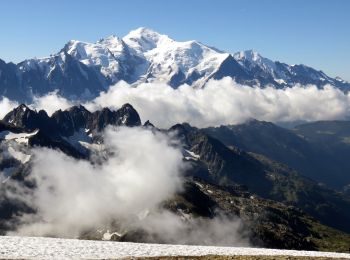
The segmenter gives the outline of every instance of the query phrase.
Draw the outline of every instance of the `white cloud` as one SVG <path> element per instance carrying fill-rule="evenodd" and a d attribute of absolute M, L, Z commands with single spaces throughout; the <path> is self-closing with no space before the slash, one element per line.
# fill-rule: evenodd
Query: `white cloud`
<path fill-rule="evenodd" d="M 12 101 L 5 97 L 2 97 L 0 100 L 0 119 L 1 119 L 10 111 L 17 106 L 18 106 L 18 103 L 14 101 Z"/>
<path fill-rule="evenodd" d="M 203 89 L 197 89 L 187 85 L 182 85 L 178 89 L 174 89 L 168 85 L 160 83 L 143 83 L 135 87 L 123 82 L 110 87 L 109 92 L 103 92 L 96 98 L 90 102 L 83 104 L 92 111 L 104 107 L 117 108 L 126 103 L 132 104 L 139 113 L 143 121 L 149 120 L 158 127 L 166 128 L 178 123 L 186 122 L 198 127 L 216 126 L 223 124 L 237 124 L 251 118 L 274 122 L 311 121 L 322 120 L 349 119 L 350 109 L 350 94 L 344 92 L 329 85 L 321 89 L 311 85 L 303 86 L 299 85 L 284 89 L 277 89 L 269 87 L 263 89 L 246 86 L 235 83 L 231 78 L 225 78 L 221 80 L 210 80 Z M 71 101 L 61 97 L 54 92 L 45 96 L 35 98 L 31 107 L 37 109 L 45 109 L 49 115 L 58 109 L 65 109 L 76 104 L 76 101 Z M 16 104 L 5 98 L 0 102 L 1 114 L 5 115 Z"/>
<path fill-rule="evenodd" d="M 203 89 L 195 89 L 187 85 L 183 85 L 176 89 L 164 84 L 146 83 L 133 87 L 124 82 L 111 87 L 107 93 L 103 93 L 86 106 L 93 110 L 105 106 L 117 108 L 127 102 L 131 103 L 140 114 L 143 120 L 148 120 L 160 127 L 168 127 L 176 123 L 187 122 L 197 127 L 215 126 L 223 124 L 237 124 L 251 118 L 275 122 L 284 122 L 302 120 L 308 121 L 338 119 L 348 119 L 350 108 L 350 95 L 330 86 L 325 86 L 322 90 L 313 85 L 303 86 L 298 85 L 291 88 L 277 89 L 270 87 L 262 89 L 237 84 L 230 78 L 225 78 L 221 80 L 210 80 Z"/>
<path fill-rule="evenodd" d="M 76 237 L 85 230 L 96 229 L 102 225 L 106 225 L 114 219 L 120 219 L 132 217 L 145 210 L 152 210 L 157 207 L 159 203 L 169 198 L 181 188 L 181 175 L 184 165 L 181 152 L 169 144 L 169 140 L 165 135 L 146 130 L 135 128 L 121 128 L 117 130 L 108 129 L 105 134 L 105 142 L 110 155 L 108 160 L 101 165 L 92 164 L 84 160 L 77 160 L 57 151 L 45 148 L 39 148 L 33 149 L 32 171 L 31 176 L 37 185 L 37 187 L 26 201 L 30 201 L 30 207 L 37 209 L 37 214 L 24 215 L 21 220 L 23 224 L 19 228 L 16 233 L 23 235 L 53 235 L 63 237 Z"/>
<path fill-rule="evenodd" d="M 168 211 L 163 211 L 152 214 L 152 215 L 135 224 L 139 228 L 147 232 L 147 240 L 150 242 L 160 242 L 153 238 L 161 237 L 162 241 L 163 242 L 171 244 L 191 244 L 208 245 L 231 246 L 249 246 L 249 232 L 244 226 L 241 220 L 237 217 L 228 218 L 219 214 L 215 217 L 211 219 L 205 218 L 192 218 L 186 221 L 184 221 L 177 215 Z"/>
<path fill-rule="evenodd" d="M 74 101 L 70 101 L 62 97 L 57 94 L 57 90 L 40 97 L 34 97 L 33 104 L 30 105 L 30 107 L 35 109 L 38 110 L 44 110 L 49 114 L 47 115 L 51 115 L 56 111 L 60 109 L 64 110 L 74 105 L 75 103 Z"/>
<path fill-rule="evenodd" d="M 67 237 L 72 238 L 80 237 L 85 232 L 92 232 L 96 234 L 98 229 L 106 230 L 110 227 L 112 232 L 125 233 L 137 231 L 142 231 L 142 238 L 137 236 L 132 238 L 137 241 L 159 242 L 182 244 L 223 245 L 249 246 L 249 235 L 238 217 L 226 217 L 219 215 L 213 219 L 191 218 L 188 214 L 185 221 L 180 213 L 180 216 L 161 207 L 161 203 L 174 197 L 175 193 L 181 191 L 184 180 L 182 174 L 189 166 L 182 158 L 182 154 L 178 145 L 174 145 L 174 140 L 163 134 L 140 128 L 120 128 L 116 129 L 108 128 L 104 134 L 104 149 L 109 154 L 108 159 L 101 164 L 95 164 L 88 161 L 75 159 L 55 150 L 44 148 L 32 148 L 32 155 L 30 179 L 36 184 L 35 189 L 25 187 L 12 179 L 7 182 L 9 188 L 5 190 L 7 198 L 24 203 L 37 211 L 34 213 L 19 215 L 17 219 L 11 219 L 9 225 L 16 223 L 17 229 L 7 234 L 14 235 Z M 102 151 L 101 155 L 105 156 L 106 152 Z M 0 201 L 4 194 L 0 194 Z"/>

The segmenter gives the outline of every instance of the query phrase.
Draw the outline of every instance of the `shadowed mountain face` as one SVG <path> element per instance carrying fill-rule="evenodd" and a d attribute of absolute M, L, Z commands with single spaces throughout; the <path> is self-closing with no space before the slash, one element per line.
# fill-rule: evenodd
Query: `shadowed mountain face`
<path fill-rule="evenodd" d="M 310 178 L 335 188 L 339 189 L 350 183 L 350 175 L 346 173 L 350 171 L 350 164 L 348 158 L 350 147 L 347 140 L 350 136 L 349 123 L 340 121 L 328 121 L 304 124 L 296 127 L 292 130 L 288 130 L 268 122 L 252 120 L 246 123 L 238 125 L 233 125 L 202 129 L 205 133 L 218 139 L 228 146 L 235 146 L 250 152 L 261 154 L 276 161 L 281 162 L 297 170 L 304 175 Z"/>
<path fill-rule="evenodd" d="M 220 185 L 225 184 L 238 184 L 244 186 L 250 191 L 264 198 L 279 201 L 289 205 L 297 206 L 328 225 L 350 232 L 350 226 L 347 221 L 350 221 L 350 200 L 327 188 L 319 185 L 315 182 L 299 174 L 295 171 L 262 155 L 256 154 L 248 153 L 234 146 L 228 147 L 218 140 L 203 133 L 203 131 L 191 127 L 185 124 L 172 127 L 171 131 L 177 131 L 181 139 L 184 140 L 188 150 L 198 155 L 197 163 L 204 163 L 206 171 L 196 172 L 197 176 Z M 333 221 L 336 217 L 337 221 Z"/>
<path fill-rule="evenodd" d="M 201 87 L 210 79 L 221 79 L 225 77 L 230 77 L 243 84 L 264 87 L 269 85 L 279 88 L 289 87 L 298 84 L 312 84 L 320 87 L 329 84 L 343 90 L 349 90 L 350 84 L 338 78 L 331 78 L 323 72 L 304 65 L 288 65 L 284 63 L 272 61 L 251 50 L 244 51 L 233 54 L 222 52 L 215 48 L 207 46 L 197 41 L 178 42 L 166 36 L 145 28 L 138 28 L 122 38 L 111 36 L 94 43 L 90 43 L 78 41 L 70 41 L 56 54 L 43 58 L 28 59 L 17 64 L 9 63 L 0 60 L 0 95 L 22 102 L 31 100 L 33 95 L 40 96 L 56 90 L 61 96 L 71 99 L 90 99 L 97 96 L 101 91 L 107 90 L 109 86 L 122 80 L 132 84 L 136 84 L 144 82 L 164 82 L 175 88 L 185 83 L 196 87 Z"/>
<path fill-rule="evenodd" d="M 131 105 L 126 104 L 116 111 L 112 111 L 107 108 L 92 113 L 82 106 L 74 106 L 65 111 L 59 110 L 54 113 L 50 118 L 45 111 L 41 110 L 39 112 L 32 110 L 25 105 L 22 104 L 10 112 L 4 117 L 2 121 L 7 124 L 22 128 L 28 131 L 32 131 L 36 129 L 40 129 L 43 132 L 53 135 L 69 136 L 73 135 L 75 131 L 78 131 L 83 128 L 87 132 L 100 131 L 109 125 L 124 126 L 140 126 L 141 122 L 140 118 L 136 110 Z"/>
<path fill-rule="evenodd" d="M 14 128 L 16 132 L 30 133 L 36 130 L 36 133 L 28 137 L 28 144 L 32 146 L 36 145 L 60 149 L 62 151 L 74 157 L 81 158 L 86 157 L 88 151 L 79 145 L 78 143 L 74 144 L 69 139 L 74 137 L 87 139 L 89 134 L 95 134 L 101 131 L 109 125 L 120 126 L 141 126 L 141 121 L 137 112 L 130 104 L 126 104 L 116 111 L 112 111 L 107 108 L 92 113 L 82 106 L 74 106 L 64 111 L 60 110 L 56 111 L 50 118 L 45 111 L 41 110 L 38 112 L 29 108 L 26 105 L 22 104 L 7 114 L 1 122 L 0 130 L 2 126 L 5 130 Z"/>
<path fill-rule="evenodd" d="M 242 125 L 216 128 L 198 129 L 186 124 L 177 124 L 167 130 L 159 130 L 148 121 L 142 126 L 138 113 L 131 105 L 127 104 L 115 111 L 106 108 L 92 113 L 82 106 L 75 106 L 63 111 L 58 110 L 50 118 L 45 111 L 35 111 L 22 104 L 6 115 L 0 123 L 0 149 L 18 149 L 17 144 L 22 149 L 39 146 L 58 149 L 70 156 L 88 160 L 94 153 L 91 147 L 103 144 L 103 136 L 101 132 L 108 126 L 142 127 L 154 131 L 161 131 L 180 142 L 184 158 L 190 165 L 184 176 L 185 188 L 169 201 L 164 202 L 164 207 L 178 214 L 186 213 L 194 217 L 213 218 L 220 213 L 229 216 L 239 216 L 249 231 L 254 245 L 294 249 L 309 249 L 348 250 L 345 245 L 350 237 L 338 230 L 350 233 L 350 198 L 343 193 L 337 192 L 306 177 L 280 162 L 285 158 L 291 157 L 285 164 L 312 161 L 303 158 L 315 154 L 315 144 L 322 142 L 326 149 L 339 149 L 331 146 L 337 140 L 342 144 L 348 132 L 346 123 L 330 122 L 301 125 L 290 131 L 266 122 L 252 121 Z M 0 194 L 0 232 L 13 228 L 16 223 L 10 221 L 18 212 L 30 212 L 34 210 L 8 197 L 2 188 Z M 27 177 L 30 173 L 30 159 L 21 161 L 17 158 L 0 156 L 0 169 L 7 177 L 20 182 L 28 182 Z M 151 236 L 138 236 L 146 231 L 132 230 L 119 239 L 126 241 L 167 242 L 156 240 L 149 240 Z M 88 232 L 81 237 L 101 239 L 96 232 Z M 330 132 L 338 136 L 326 140 Z M 313 136 L 318 132 L 321 136 Z M 6 181 L 2 187 L 6 188 Z M 328 135 L 323 136 L 326 131 Z"/>

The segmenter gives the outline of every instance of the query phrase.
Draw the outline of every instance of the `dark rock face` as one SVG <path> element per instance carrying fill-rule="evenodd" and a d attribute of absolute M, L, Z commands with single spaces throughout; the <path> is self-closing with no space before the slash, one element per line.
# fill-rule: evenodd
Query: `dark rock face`
<path fill-rule="evenodd" d="M 92 117 L 91 122 L 89 122 L 91 128 L 95 129 L 100 130 L 104 129 L 106 126 L 112 124 L 113 121 L 114 123 L 114 115 L 112 111 L 108 108 L 103 108 L 101 111 L 97 111 L 93 113 Z"/>
<path fill-rule="evenodd" d="M 348 156 L 350 148 L 347 142 L 350 132 L 350 126 L 349 122 L 343 121 L 328 121 L 309 123 L 296 126 L 294 129 L 286 129 L 272 123 L 254 120 L 241 124 L 207 128 L 202 130 L 207 134 L 218 139 L 227 146 L 234 146 L 247 151 L 263 155 L 269 158 L 287 165 L 296 170 L 305 176 L 334 188 L 341 188 L 345 184 L 350 183 L 350 176 L 344 173 L 350 171 L 350 166 Z"/>
<path fill-rule="evenodd" d="M 171 77 L 169 85 L 175 88 L 180 85 L 183 84 L 186 79 L 186 75 L 180 70 L 178 71 Z M 189 82 L 189 80 L 186 81 Z"/>
<path fill-rule="evenodd" d="M 224 186 L 211 183 L 196 178 L 187 180 L 184 190 L 180 195 L 186 202 L 186 204 L 178 203 L 182 200 L 173 200 L 167 206 L 171 209 L 181 208 L 185 212 L 198 212 L 199 215 L 214 217 L 218 211 L 228 215 L 234 212 L 250 230 L 250 237 L 251 243 L 258 246 L 262 246 L 274 248 L 288 248 L 310 250 L 317 250 L 317 245 L 310 239 L 305 238 L 318 235 L 310 224 L 312 221 L 306 214 L 294 207 L 287 207 L 281 203 L 265 200 L 260 197 L 245 190 L 241 187 L 237 185 Z"/>
<path fill-rule="evenodd" d="M 219 68 L 213 75 L 212 77 L 215 79 L 221 79 L 228 76 L 233 78 L 242 83 L 248 80 L 252 79 L 240 64 L 230 55 L 222 62 L 222 63 Z"/>
<path fill-rule="evenodd" d="M 88 126 L 91 130 L 95 130 L 100 131 L 108 125 L 125 126 L 133 127 L 131 126 L 140 126 L 141 122 L 140 118 L 136 110 L 129 104 L 125 104 L 119 109 L 115 111 L 111 111 L 111 110 L 107 108 L 103 108 L 102 110 L 92 113 L 91 117 L 89 121 Z"/>
<path fill-rule="evenodd" d="M 7 131 L 9 131 L 15 133 L 19 133 L 25 131 L 22 128 L 14 126 L 14 125 L 6 123 L 6 122 L 0 120 L 0 132 Z"/>
<path fill-rule="evenodd" d="M 32 110 L 22 103 L 21 105 L 16 108 L 7 114 L 3 119 L 4 122 L 15 126 L 23 128 L 30 131 L 37 129 L 42 129 L 45 131 L 55 131 L 55 126 L 51 118 L 47 114 L 43 109 L 38 112 Z"/>
<path fill-rule="evenodd" d="M 20 82 L 20 78 L 18 76 L 18 70 L 16 65 L 12 63 L 6 63 L 2 60 L 0 58 L 0 94 L 1 96 L 5 96 L 11 99 L 20 101 L 21 102 L 25 100 L 23 98 L 27 96 L 27 90 L 21 86 Z"/>
<path fill-rule="evenodd" d="M 200 158 L 195 161 L 197 169 L 191 174 L 219 185 L 228 184 L 238 184 L 246 187 L 249 191 L 258 195 L 266 199 L 270 199 L 290 205 L 296 206 L 302 209 L 325 224 L 345 231 L 350 233 L 350 200 L 341 196 L 336 192 L 324 187 L 320 186 L 316 183 L 300 175 L 291 169 L 267 158 L 260 155 L 248 153 L 230 144 L 230 148 L 217 139 L 205 134 L 208 129 L 200 130 L 191 127 L 187 123 L 182 125 L 178 124 L 169 129 L 175 131 L 184 144 L 187 149 L 196 154 Z M 258 122 L 253 122 L 253 124 L 261 124 Z M 337 221 L 334 220 L 336 215 Z"/>
<path fill-rule="evenodd" d="M 143 125 L 144 127 L 155 128 L 155 127 L 148 119 Z"/>
<path fill-rule="evenodd" d="M 52 118 L 55 122 L 61 135 L 67 136 L 71 136 L 75 131 L 79 131 L 79 129 L 83 128 L 83 129 L 87 128 L 88 123 L 91 119 L 92 114 L 84 107 L 80 105 L 81 106 L 76 106 L 72 107 L 67 110 L 64 111 L 60 110 L 56 111 L 52 116 Z"/>
<path fill-rule="evenodd" d="M 10 112 L 4 117 L 3 122 L 4 123 L 31 131 L 38 129 L 45 133 L 54 134 L 59 134 L 63 136 L 71 136 L 72 134 L 80 129 L 84 128 L 90 131 L 102 131 L 107 125 L 126 126 L 141 126 L 141 121 L 137 112 L 130 104 L 126 104 L 116 111 L 112 111 L 107 108 L 92 113 L 82 106 L 74 106 L 65 111 L 59 110 L 54 113 L 50 118 L 45 111 L 41 110 L 37 112 L 27 107 L 26 105 L 22 104 Z"/>
<path fill-rule="evenodd" d="M 267 190 L 271 188 L 270 182 L 266 180 L 265 175 L 259 162 L 240 149 L 230 149 L 223 144 L 218 140 L 207 135 L 196 129 L 185 124 L 183 125 L 176 125 L 169 129 L 172 131 L 176 131 L 187 147 L 190 150 L 199 156 L 200 160 L 206 164 L 208 168 L 209 174 L 208 178 L 218 183 L 225 183 L 232 182 L 239 183 L 243 185 L 249 185 L 250 188 L 256 192 Z"/>
<path fill-rule="evenodd" d="M 135 126 L 140 126 L 141 124 L 141 120 L 138 113 L 137 112 L 130 104 L 125 104 L 118 110 L 117 110 L 115 115 L 116 121 L 116 125 Z"/>
<path fill-rule="evenodd" d="M 92 113 L 83 106 L 75 106 L 63 111 L 58 109 L 50 118 L 45 111 L 41 110 L 38 112 L 30 109 L 26 105 L 22 104 L 7 114 L 0 123 L 0 131 L 23 132 L 32 132 L 38 129 L 37 133 L 29 138 L 29 145 L 56 148 L 71 156 L 78 158 L 82 158 L 87 156 L 85 149 L 81 147 L 79 149 L 73 146 L 65 139 L 81 131 L 88 133 L 97 133 L 104 130 L 108 125 L 117 126 L 126 126 L 130 127 L 137 126 L 141 126 L 141 121 L 137 112 L 130 104 L 126 104 L 116 111 L 112 111 L 107 108 Z"/>
<path fill-rule="evenodd" d="M 57 149 L 72 157 L 80 159 L 87 158 L 87 154 L 77 149 L 69 143 L 62 138 L 60 137 L 49 135 L 46 133 L 41 131 L 37 131 L 39 132 L 28 139 L 28 145 L 34 147 L 34 146 L 45 147 L 53 149 Z"/>
<path fill-rule="evenodd" d="M 59 55 L 54 56 L 48 60 L 46 65 L 50 67 L 51 71 L 47 74 L 46 68 L 39 67 L 35 60 L 27 60 L 22 62 L 17 65 L 21 80 L 21 86 L 24 90 L 31 86 L 31 95 L 41 96 L 53 91 L 58 90 L 58 93 L 63 96 L 68 98 L 83 99 L 94 97 L 100 92 L 105 90 L 105 84 L 100 75 L 92 68 L 87 66 L 74 58 L 66 52 L 62 51 Z M 30 99 L 29 95 L 26 100 Z"/>

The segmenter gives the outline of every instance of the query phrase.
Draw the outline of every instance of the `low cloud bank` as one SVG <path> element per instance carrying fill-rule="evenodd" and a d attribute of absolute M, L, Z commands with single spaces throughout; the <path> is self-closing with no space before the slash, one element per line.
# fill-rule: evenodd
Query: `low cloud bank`
<path fill-rule="evenodd" d="M 286 122 L 302 120 L 309 121 L 335 119 L 345 119 L 349 117 L 350 103 L 350 96 L 329 85 L 320 90 L 315 86 L 296 86 L 284 89 L 277 89 L 270 87 L 263 89 L 240 85 L 229 78 L 209 81 L 203 89 L 195 89 L 187 85 L 183 85 L 175 89 L 163 84 L 140 84 L 136 89 L 123 82 L 111 87 L 107 93 L 102 93 L 93 101 L 86 106 L 91 109 L 96 109 L 104 106 L 117 107 L 124 103 L 129 102 L 138 110 L 144 120 L 149 119 L 156 125 L 162 127 L 168 127 L 176 123 L 187 122 L 198 127 L 217 126 L 223 124 L 234 124 L 241 123 L 251 118 L 275 122 Z"/>
<path fill-rule="evenodd" d="M 174 89 L 168 85 L 159 83 L 143 83 L 135 87 L 123 82 L 110 87 L 109 92 L 103 92 L 96 98 L 90 102 L 83 104 L 92 111 L 103 107 L 118 108 L 126 103 L 132 104 L 139 113 L 143 121 L 149 120 L 158 127 L 166 128 L 176 123 L 186 122 L 198 127 L 217 126 L 223 124 L 237 124 L 252 118 L 274 122 L 313 121 L 320 120 L 349 119 L 350 105 L 350 95 L 327 84 L 322 90 L 312 85 L 303 86 L 299 85 L 284 89 L 277 89 L 269 87 L 263 89 L 246 86 L 235 83 L 231 78 L 225 78 L 221 80 L 210 80 L 203 89 L 195 89 L 187 85 L 182 85 L 178 89 Z M 64 109 L 76 103 L 59 96 L 55 93 L 51 93 L 45 96 L 35 99 L 32 107 L 38 109 L 45 109 L 50 114 L 59 109 Z M 14 103 L 4 98 L 0 105 L 3 116 L 5 109 L 9 110 Z"/>

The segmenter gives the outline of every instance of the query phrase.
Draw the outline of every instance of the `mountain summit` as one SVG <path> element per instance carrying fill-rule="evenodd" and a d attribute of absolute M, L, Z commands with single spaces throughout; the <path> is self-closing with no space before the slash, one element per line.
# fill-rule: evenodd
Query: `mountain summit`
<path fill-rule="evenodd" d="M 107 90 L 110 85 L 122 80 L 135 85 L 144 82 L 164 82 L 176 88 L 182 84 L 188 84 L 194 87 L 203 87 L 209 79 L 220 79 L 224 77 L 230 77 L 239 83 L 254 86 L 264 87 L 269 85 L 278 88 L 288 87 L 297 84 L 313 84 L 319 87 L 330 84 L 343 90 L 349 90 L 350 83 L 338 78 L 331 78 L 324 73 L 304 65 L 290 65 L 269 59 L 252 50 L 238 52 L 234 54 L 226 53 L 197 41 L 178 42 L 167 36 L 146 28 L 142 27 L 130 32 L 122 38 L 113 35 L 93 43 L 71 40 L 57 53 L 48 57 L 28 59 L 17 64 L 9 63 L 0 60 L 0 95 L 20 101 L 27 101 L 36 95 L 42 95 L 55 90 L 62 96 L 72 99 L 91 99 L 103 91 Z"/>
<path fill-rule="evenodd" d="M 160 45 L 174 42 L 174 40 L 170 39 L 167 35 L 162 35 L 152 30 L 147 28 L 142 27 L 135 30 L 130 31 L 124 38 L 123 36 L 123 41 L 129 46 L 138 52 L 141 53 L 151 50 L 158 47 Z"/>

